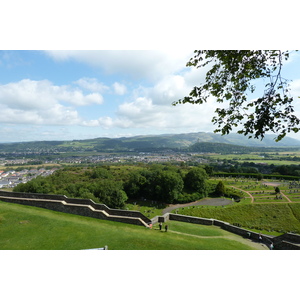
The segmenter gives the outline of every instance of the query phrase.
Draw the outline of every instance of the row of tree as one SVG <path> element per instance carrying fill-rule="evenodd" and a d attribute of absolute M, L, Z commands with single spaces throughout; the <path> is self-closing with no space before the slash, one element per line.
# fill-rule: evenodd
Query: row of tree
<path fill-rule="evenodd" d="M 222 164 L 216 163 L 211 163 L 210 167 L 212 168 L 211 174 L 221 171 L 221 172 L 236 173 L 255 173 L 281 175 L 300 176 L 300 164 L 290 165 L 285 165 L 263 164 L 251 162 L 239 162 L 235 160 L 223 160 Z"/>

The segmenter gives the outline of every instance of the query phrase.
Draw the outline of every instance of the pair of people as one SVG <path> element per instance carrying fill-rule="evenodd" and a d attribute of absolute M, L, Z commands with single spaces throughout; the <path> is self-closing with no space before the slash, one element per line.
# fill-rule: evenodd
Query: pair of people
<path fill-rule="evenodd" d="M 162 224 L 160 221 L 159 225 L 159 229 L 162 230 Z M 166 223 L 165 228 L 166 233 L 168 229 L 168 225 Z M 149 223 L 149 229 L 152 229 L 152 223 Z"/>
<path fill-rule="evenodd" d="M 159 229 L 162 230 L 162 224 L 160 221 L 159 225 Z M 166 223 L 165 228 L 166 233 L 168 229 L 168 225 Z"/>

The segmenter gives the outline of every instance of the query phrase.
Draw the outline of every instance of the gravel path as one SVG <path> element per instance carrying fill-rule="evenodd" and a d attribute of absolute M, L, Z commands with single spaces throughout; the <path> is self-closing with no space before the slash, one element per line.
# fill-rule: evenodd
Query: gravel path
<path fill-rule="evenodd" d="M 162 215 L 163 214 L 167 213 L 175 209 L 184 207 L 201 205 L 220 206 L 232 204 L 233 203 L 232 200 L 227 199 L 223 198 L 212 198 L 210 199 L 205 199 L 193 202 L 182 204 L 180 204 L 170 205 L 162 211 Z"/>

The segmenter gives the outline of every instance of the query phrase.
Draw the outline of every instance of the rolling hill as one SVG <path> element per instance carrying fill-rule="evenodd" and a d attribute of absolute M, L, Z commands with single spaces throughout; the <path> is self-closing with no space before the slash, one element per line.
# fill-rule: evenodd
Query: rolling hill
<path fill-rule="evenodd" d="M 86 140 L 60 141 L 49 141 L 0 144 L 0 152 L 25 151 L 36 149 L 46 148 L 49 150 L 54 150 L 70 152 L 75 151 L 95 151 L 99 152 L 112 151 L 151 151 L 167 149 L 196 151 L 195 144 L 202 149 L 205 145 L 210 147 L 214 144 L 218 144 L 218 148 L 220 144 L 235 145 L 245 147 L 300 147 L 300 140 L 287 137 L 278 143 L 274 141 L 275 135 L 267 135 L 263 141 L 248 138 L 238 134 L 231 134 L 224 136 L 212 133 L 199 132 L 197 133 L 171 134 L 153 135 L 147 135 L 130 137 L 112 138 L 98 138 Z"/>

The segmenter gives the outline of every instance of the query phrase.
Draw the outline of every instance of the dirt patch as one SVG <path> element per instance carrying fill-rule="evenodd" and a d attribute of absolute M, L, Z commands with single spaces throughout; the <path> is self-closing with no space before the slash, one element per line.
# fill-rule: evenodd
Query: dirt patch
<path fill-rule="evenodd" d="M 274 187 L 282 185 L 280 184 L 282 183 L 274 182 L 264 182 L 262 183 L 268 186 L 274 186 Z"/>
<path fill-rule="evenodd" d="M 27 224 L 31 221 L 27 220 L 23 220 L 18 222 L 20 223 L 18 224 Z"/>

